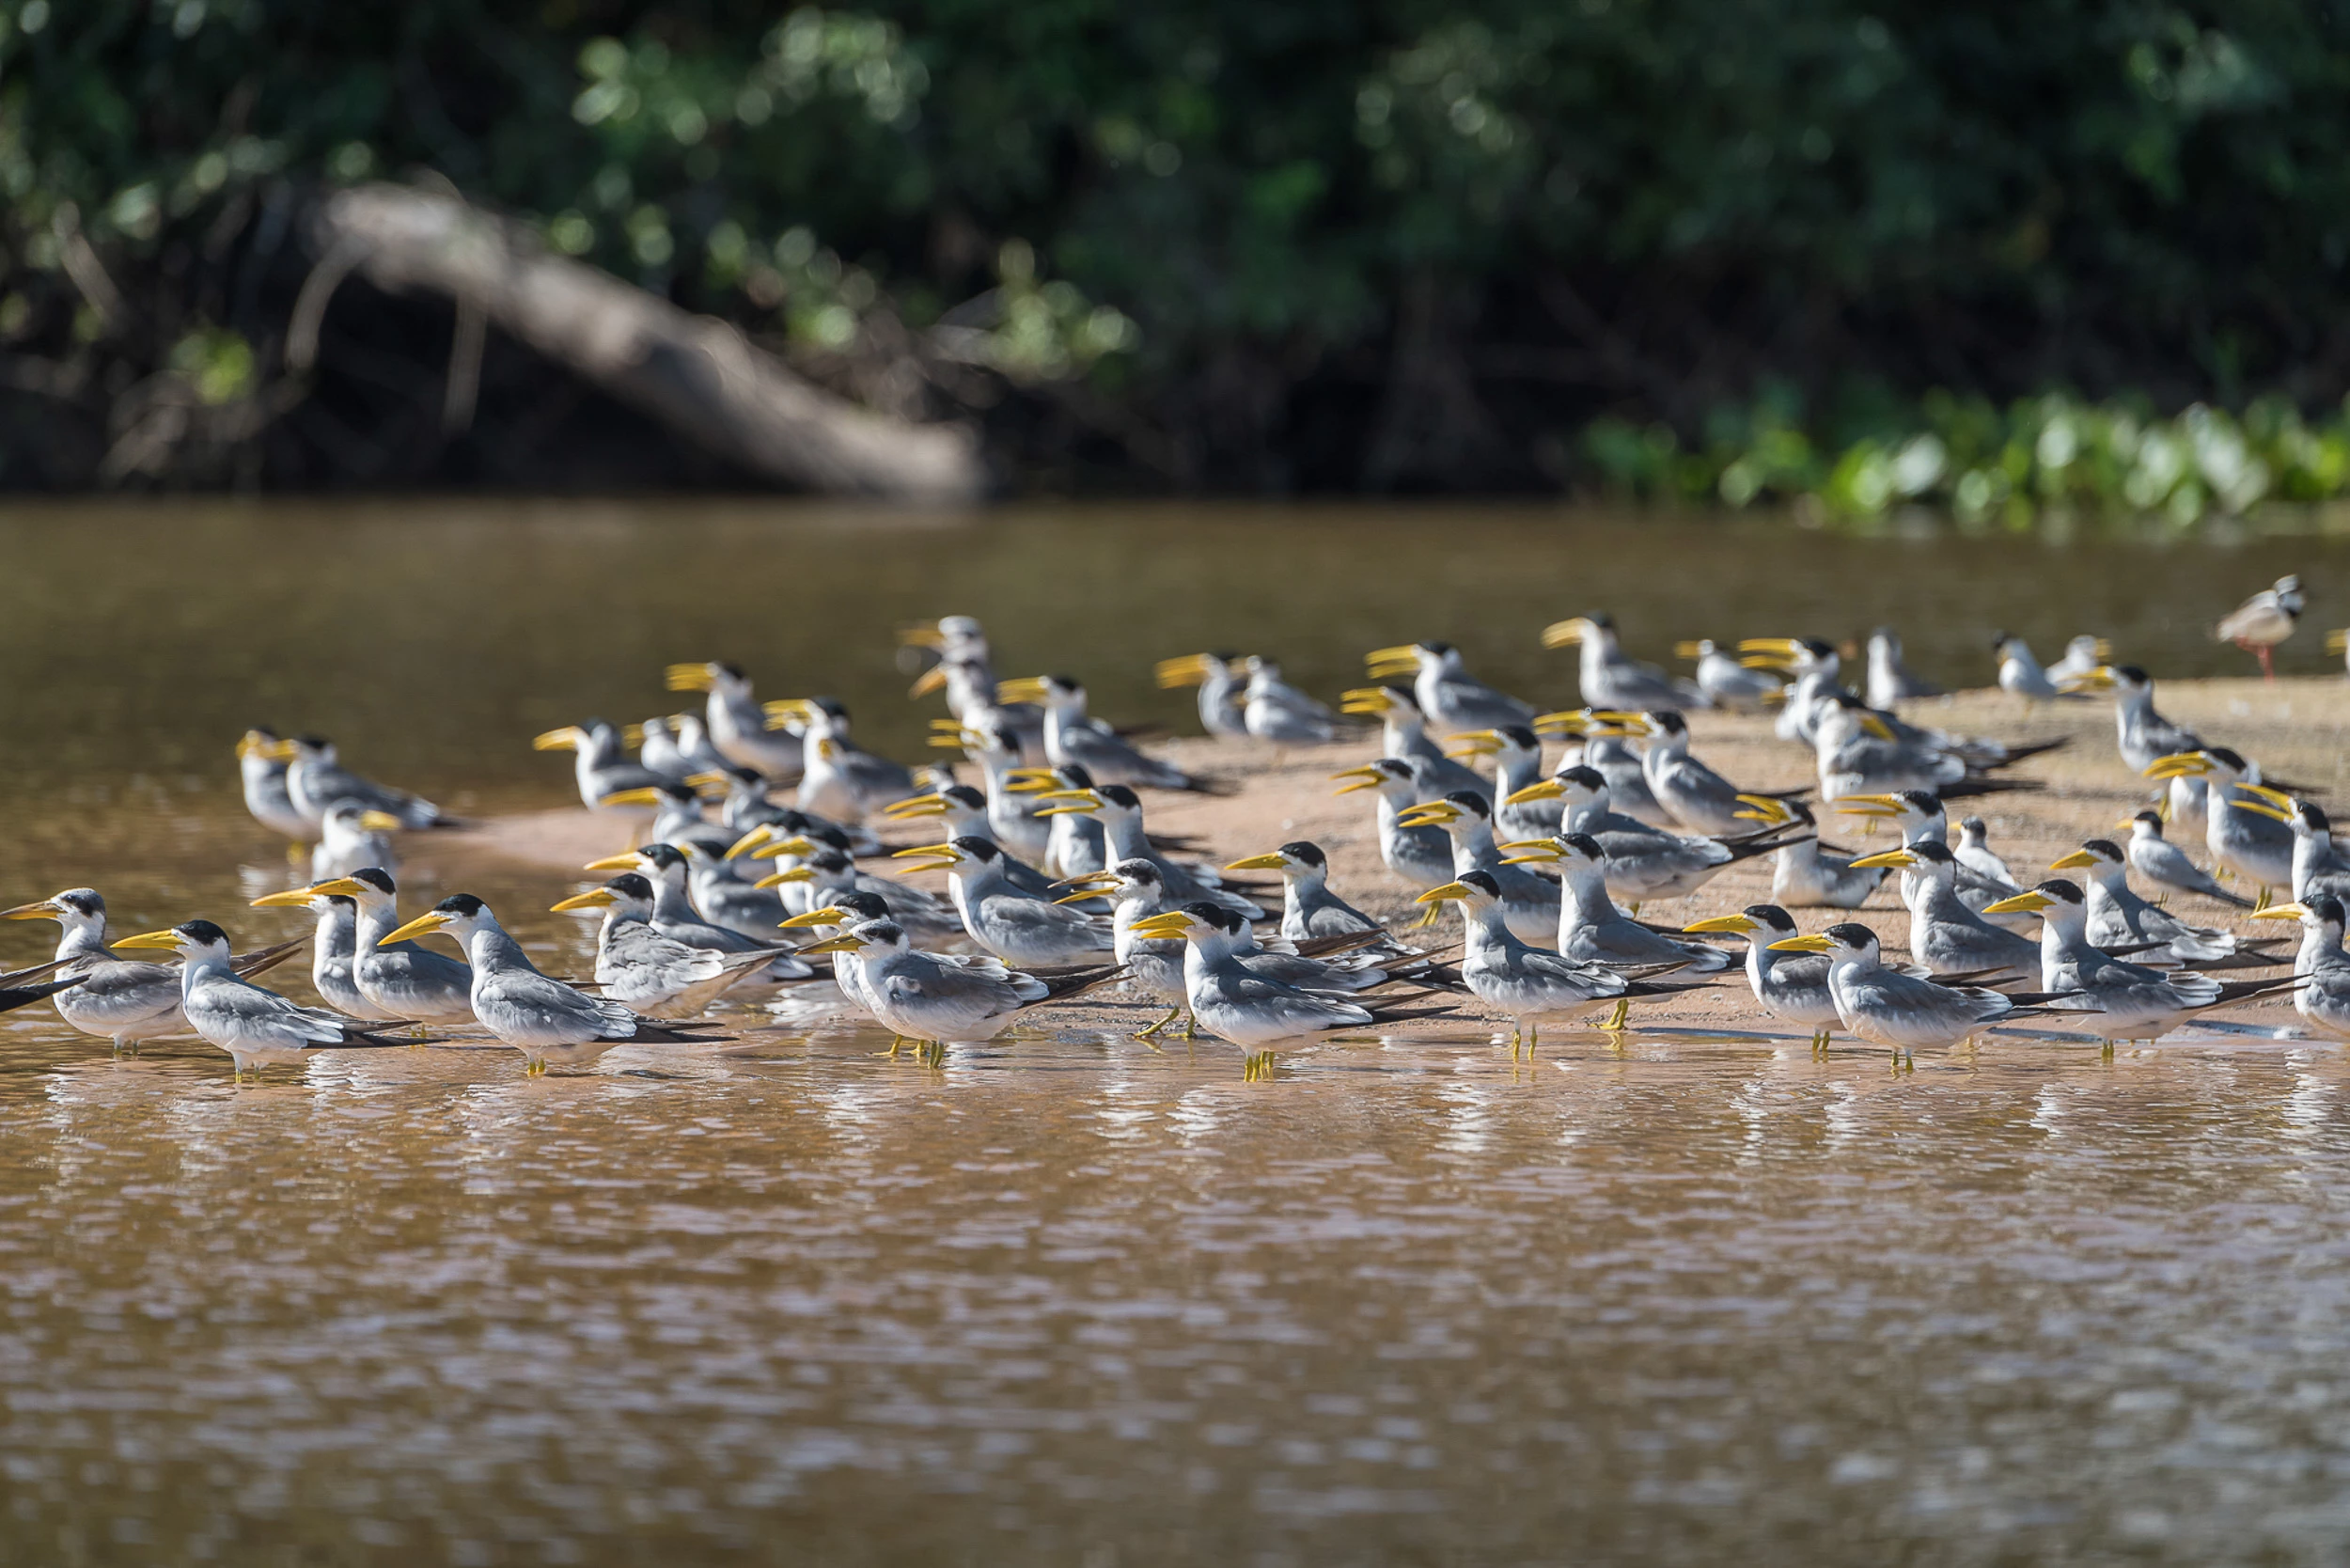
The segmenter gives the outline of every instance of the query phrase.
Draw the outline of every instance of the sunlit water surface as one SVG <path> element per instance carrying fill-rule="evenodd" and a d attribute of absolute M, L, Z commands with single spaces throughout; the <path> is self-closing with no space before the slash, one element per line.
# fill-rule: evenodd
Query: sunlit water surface
<path fill-rule="evenodd" d="M 243 1090 L 193 1043 L 117 1062 L 38 1007 L 0 1018 L 0 1561 L 310 1563 L 1984 1561 L 2339 1561 L 2350 1538 L 2350 1124 L 2341 1058 L 2302 1044 L 2123 1055 L 1998 1045 L 1895 1074 L 1869 1054 L 1813 1061 L 1798 1042 L 1558 1038 L 1529 1065 L 1475 1041 L 1317 1047 L 1250 1085 L 1223 1050 L 1161 1054 L 1072 1026 L 921 1066 L 849 1027 L 770 1027 L 723 1047 L 619 1050 L 588 1075 L 528 1080 L 503 1049 L 349 1051 Z M 2213 607 L 2295 566 L 2325 595 L 2349 576 L 2306 543 L 2218 550 L 1873 541 L 1523 512 L 1010 514 L 973 525 L 755 509 L 431 505 L 344 510 L 73 510 L 0 521 L 0 794 L 13 828 L 0 902 L 94 884 L 128 930 L 204 912 L 255 941 L 287 929 L 243 903 L 285 878 L 277 846 L 239 810 L 227 745 L 249 721 L 333 731 L 356 763 L 477 813 L 561 802 L 569 775 L 523 742 L 553 723 L 657 713 L 665 660 L 740 657 L 779 696 L 838 691 L 896 747 L 918 733 L 887 628 L 948 609 L 986 615 L 1013 674 L 1043 660 L 1084 675 L 1118 714 L 1182 716 L 1147 681 L 1150 659 L 1215 643 L 1267 648 L 1321 688 L 1353 679 L 1361 649 L 1416 635 L 1449 636 L 1529 696 L 1572 696 L 1565 666 L 1531 645 L 1543 619 L 1611 606 L 1648 653 L 1691 633 L 1854 632 L 1893 619 L 1930 668 L 1967 681 L 1992 619 L 2049 643 L 2094 628 L 2189 669 L 2234 667 L 2201 641 Z M 413 904 L 460 884 L 491 899 L 556 967 L 585 970 L 584 932 L 540 911 L 573 884 L 523 868 L 453 866 L 415 880 Z M 8 926 L 0 963 L 38 957 L 42 927 Z"/>

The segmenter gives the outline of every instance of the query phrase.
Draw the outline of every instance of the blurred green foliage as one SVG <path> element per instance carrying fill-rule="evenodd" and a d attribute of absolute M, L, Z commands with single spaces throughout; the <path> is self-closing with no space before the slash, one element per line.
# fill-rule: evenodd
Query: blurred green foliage
<path fill-rule="evenodd" d="M 1603 416 L 1584 432 L 1589 459 L 1614 491 L 1639 498 L 1746 507 L 1760 498 L 1817 502 L 1836 516 L 1865 521 L 1906 504 L 1945 507 L 1962 521 L 2027 528 L 2048 510 L 2158 517 L 2184 527 L 2212 514 L 2243 515 L 2269 502 L 2312 504 L 2350 494 L 2350 405 L 2311 423 L 2281 397 L 2258 398 L 2239 416 L 2199 403 L 2165 419 L 2139 404 L 2092 404 L 2058 394 L 2021 400 L 2002 411 L 1983 399 L 1935 393 L 1923 399 L 1906 428 L 1823 447 L 1769 400 L 1744 413 L 1717 412 L 1704 446 L 1684 448 L 1670 428 Z"/>
<path fill-rule="evenodd" d="M 2164 511 L 2338 487 L 2341 419 L 2305 428 L 2293 409 L 2333 409 L 2350 379 L 2350 10 L 2280 1 L 2057 0 L 1976 7 L 1830 0 L 877 0 L 850 10 L 699 0 L 433 0 L 339 8 L 301 0 L 0 0 L 0 340 L 59 366 L 103 358 L 188 380 L 206 400 L 258 395 L 286 300 L 235 271 L 268 236 L 272 202 L 361 180 L 431 175 L 536 223 L 550 243 L 822 360 L 905 337 L 1024 388 L 1071 384 L 1166 437 L 1164 475 L 1191 485 L 1499 485 L 1586 482 L 1733 501 L 1801 492 L 1857 510 L 1926 495 L 1988 515 L 2076 493 Z M 1008 424 L 1009 442 L 1085 439 Z"/>

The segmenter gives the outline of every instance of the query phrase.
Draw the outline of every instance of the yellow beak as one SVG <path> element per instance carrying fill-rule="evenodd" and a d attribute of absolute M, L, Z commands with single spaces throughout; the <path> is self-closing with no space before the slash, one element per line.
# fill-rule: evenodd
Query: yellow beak
<path fill-rule="evenodd" d="M 1182 910 L 1165 912 L 1138 921 L 1130 930 L 1134 936 L 1155 940 L 1183 937 L 1188 933 L 1192 925 L 1192 917 Z"/>
<path fill-rule="evenodd" d="M 904 821 L 946 815 L 950 808 L 942 794 L 932 793 L 904 798 L 885 805 L 882 813 L 892 820 Z"/>
<path fill-rule="evenodd" d="M 935 845 L 915 847 L 894 852 L 892 859 L 913 860 L 921 859 L 926 863 L 907 866 L 905 870 L 910 873 L 948 868 L 960 864 L 964 857 L 950 845 L 943 843 Z"/>
<path fill-rule="evenodd" d="M 938 649 L 944 647 L 945 637 L 934 625 L 916 625 L 901 629 L 897 635 L 901 646 Z"/>
<path fill-rule="evenodd" d="M 768 840 L 773 831 L 768 824 L 760 824 L 747 831 L 726 851 L 723 859 L 732 860 L 751 852 Z"/>
<path fill-rule="evenodd" d="M 995 691 L 998 703 L 1037 702 L 1043 701 L 1048 692 L 1044 681 L 1037 676 L 1000 681 Z"/>
<path fill-rule="evenodd" d="M 1741 793 L 1734 797 L 1751 809 L 1731 813 L 1736 818 L 1754 821 L 1768 824 L 1778 824 L 1794 820 L 1794 814 L 1783 802 L 1773 797 Z"/>
<path fill-rule="evenodd" d="M 1285 855 L 1277 851 L 1246 857 L 1228 864 L 1225 870 L 1281 870 L 1286 869 L 1288 862 Z"/>
<path fill-rule="evenodd" d="M 918 676 L 909 688 L 908 696 L 910 699 L 918 699 L 945 687 L 948 678 L 944 664 L 933 666 Z"/>
<path fill-rule="evenodd" d="M 1202 684 L 1208 678 L 1206 655 L 1194 654 L 1159 662 L 1154 667 L 1155 683 L 1162 689 L 1173 689 Z"/>
<path fill-rule="evenodd" d="M 322 887 L 306 887 L 272 893 L 251 901 L 250 906 L 256 908 L 284 907 L 306 908 L 311 900 L 321 893 Z"/>
<path fill-rule="evenodd" d="M 2350 629 L 2338 629 L 2328 632 L 2325 643 L 2325 651 L 2330 654 L 2342 654 L 2350 651 Z"/>
<path fill-rule="evenodd" d="M 1850 864 L 1854 869 L 1887 868 L 1911 869 L 1916 867 L 1919 861 L 1904 848 L 1886 851 L 1855 859 Z"/>
<path fill-rule="evenodd" d="M 1897 818 L 1904 814 L 1906 808 L 1904 804 L 1891 794 L 1844 796 L 1838 800 L 1837 808 L 1839 813 L 1875 818 Z"/>
<path fill-rule="evenodd" d="M 110 946 L 118 949 L 177 950 L 179 939 L 175 932 L 167 929 L 112 939 Z"/>
<path fill-rule="evenodd" d="M 1768 945 L 1770 950 L 1811 952 L 1827 952 L 1833 950 L 1834 943 L 1826 935 L 1813 934 L 1780 939 Z"/>
<path fill-rule="evenodd" d="M 340 894 L 355 897 L 367 897 L 377 890 L 352 878 L 342 877 L 313 884 L 306 891 L 313 894 Z"/>
<path fill-rule="evenodd" d="M 832 905 L 790 917 L 780 923 L 779 929 L 802 929 L 828 925 L 837 925 L 850 917 L 845 910 Z"/>
<path fill-rule="evenodd" d="M 588 741 L 584 730 L 575 726 L 563 728 L 541 733 L 534 738 L 532 744 L 533 749 L 540 751 L 576 750 Z"/>
<path fill-rule="evenodd" d="M 1392 647 L 1374 651 L 1365 655 L 1366 673 L 1374 680 L 1382 680 L 1416 674 L 1419 666 L 1418 651 L 1412 647 Z"/>
<path fill-rule="evenodd" d="M 1880 740 L 1889 742 L 1894 739 L 1894 732 L 1883 719 L 1874 713 L 1863 713 L 1858 722 L 1863 731 Z"/>
<path fill-rule="evenodd" d="M 1447 755 L 1457 760 L 1464 760 L 1474 757 L 1495 755 L 1501 751 L 1504 744 L 1500 736 L 1493 729 L 1463 733 L 1445 747 Z"/>
<path fill-rule="evenodd" d="M 2034 890 L 2029 890 L 1983 906 L 1982 913 L 1987 915 L 1999 914 L 2038 914 L 2050 907 L 2056 901 Z"/>
<path fill-rule="evenodd" d="M 596 888 L 569 897 L 550 907 L 550 912 L 562 913 L 592 908 L 609 907 L 618 902 L 616 895 L 603 888 Z"/>
<path fill-rule="evenodd" d="M 53 919 L 61 918 L 61 913 L 51 901 L 43 901 L 18 906 L 0 912 L 0 919 L 24 920 L 31 919 Z"/>
<path fill-rule="evenodd" d="M 2118 683 L 2110 668 L 2101 666 L 2095 669 L 2067 677 L 2060 689 L 2070 692 L 2110 689 Z"/>
<path fill-rule="evenodd" d="M 1431 888 L 1416 897 L 1415 902 L 1422 904 L 1427 904 L 1449 901 L 1465 901 L 1475 896 L 1475 890 L 1461 882 L 1455 881 Z"/>
<path fill-rule="evenodd" d="M 1398 820 L 1399 825 L 1408 827 L 1430 826 L 1441 826 L 1458 820 L 1463 814 L 1460 808 L 1448 802 L 1439 800 L 1411 806 Z"/>
<path fill-rule="evenodd" d="M 1565 788 L 1554 779 L 1543 779 L 1521 788 L 1505 797 L 1503 805 L 1523 805 L 1536 801 L 1561 797 L 1565 792 Z"/>
<path fill-rule="evenodd" d="M 1570 710 L 1539 714 L 1530 725 L 1538 733 L 1545 735 L 1581 735 L 1589 733 L 1593 725 L 1593 716 L 1589 710 Z"/>
<path fill-rule="evenodd" d="M 696 691 L 708 692 L 714 687 L 714 678 L 708 665 L 682 663 L 669 666 L 665 672 L 666 689 L 672 691 Z"/>
<path fill-rule="evenodd" d="M 866 939 L 851 934 L 844 933 L 796 949 L 797 955 L 804 956 L 815 954 L 847 952 L 857 950 L 868 945 Z"/>
<path fill-rule="evenodd" d="M 603 807 L 625 806 L 658 806 L 663 798 L 661 792 L 651 787 L 639 787 L 614 792 L 599 798 L 598 804 Z"/>
<path fill-rule="evenodd" d="M 2308 913 L 2306 907 L 2298 902 L 2285 902 L 2272 905 L 2249 913 L 2244 917 L 2255 920 L 2271 920 L 2298 919 Z"/>
<path fill-rule="evenodd" d="M 1743 914 L 1728 914 L 1696 921 L 1682 928 L 1684 933 L 1728 933 L 1750 934 L 1762 928 L 1759 922 Z"/>
<path fill-rule="evenodd" d="M 769 888 L 791 883 L 816 881 L 816 874 L 811 869 L 805 867 L 795 867 L 789 870 L 772 873 L 755 882 L 753 886 L 758 888 Z"/>
<path fill-rule="evenodd" d="M 1523 853 L 1504 857 L 1502 864 L 1559 863 L 1565 859 L 1565 852 L 1557 844 L 1547 841 L 1534 841 L 1527 846 Z"/>
<path fill-rule="evenodd" d="M 402 830 L 405 824 L 398 818 L 383 811 L 370 809 L 361 814 L 360 826 L 371 832 L 390 832 Z"/>
<path fill-rule="evenodd" d="M 449 917 L 436 911 L 429 911 L 406 923 L 382 939 L 384 945 L 424 937 L 440 931 L 449 923 Z"/>
<path fill-rule="evenodd" d="M 2235 787 L 2239 792 L 2254 794 L 2272 805 L 2289 812 L 2295 804 L 2295 797 L 2288 793 L 2266 785 L 2248 783 L 2238 783 Z"/>
<path fill-rule="evenodd" d="M 2093 867 L 2098 861 L 2086 848 L 2076 850 L 2050 863 L 2049 870 L 2080 869 Z"/>
<path fill-rule="evenodd" d="M 1588 618 L 1579 617 L 1552 623 L 1544 628 L 1541 635 L 1543 648 L 1553 650 L 1579 643 L 1597 629 Z"/>
<path fill-rule="evenodd" d="M 1375 767 L 1366 765 L 1332 774 L 1330 777 L 1333 781 L 1353 780 L 1334 792 L 1335 795 L 1343 795 L 1381 787 L 1386 776 L 1383 771 Z"/>
<path fill-rule="evenodd" d="M 2143 770 L 2142 776 L 2152 779 L 2162 779 L 2184 776 L 2209 774 L 2214 764 L 2202 754 L 2198 752 L 2174 754 L 2157 759 Z"/>
<path fill-rule="evenodd" d="M 624 870 L 639 869 L 643 863 L 637 855 L 632 852 L 607 856 L 587 863 L 583 869 L 590 870 Z"/>
<path fill-rule="evenodd" d="M 1703 649 L 1700 642 L 1684 640 L 1676 643 L 1673 650 L 1675 657 L 1686 661 L 1694 661 L 1703 657 Z"/>

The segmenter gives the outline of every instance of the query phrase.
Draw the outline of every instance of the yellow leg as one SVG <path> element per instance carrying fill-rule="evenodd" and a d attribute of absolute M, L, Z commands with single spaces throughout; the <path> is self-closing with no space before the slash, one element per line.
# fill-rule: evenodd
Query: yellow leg
<path fill-rule="evenodd" d="M 1620 997 L 1608 1017 L 1600 1027 L 1604 1031 L 1614 1032 L 1622 1030 L 1625 1026 L 1628 1016 L 1629 997 Z"/>
<path fill-rule="evenodd" d="M 2269 908 L 2272 902 L 2271 890 L 2266 885 L 2261 885 L 2257 890 L 2252 914 L 2257 914 Z"/>
<path fill-rule="evenodd" d="M 1183 1015 L 1185 1010 L 1181 1005 L 1170 1008 L 1166 1015 L 1139 1031 L 1135 1038 L 1138 1040 L 1148 1040 L 1171 1024 L 1179 1017 Z"/>
<path fill-rule="evenodd" d="M 1442 903 L 1431 904 L 1423 915 L 1405 929 L 1416 930 L 1423 929 L 1436 924 L 1441 917 Z"/>

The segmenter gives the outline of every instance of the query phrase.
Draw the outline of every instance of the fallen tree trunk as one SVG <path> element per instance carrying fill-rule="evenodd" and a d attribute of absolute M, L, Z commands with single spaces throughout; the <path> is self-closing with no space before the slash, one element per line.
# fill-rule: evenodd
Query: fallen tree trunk
<path fill-rule="evenodd" d="M 976 435 L 962 425 L 916 425 L 862 408 L 814 385 L 723 321 L 695 315 L 582 262 L 546 252 L 532 232 L 449 196 L 384 183 L 338 191 L 319 206 L 315 226 L 322 257 L 296 306 L 286 353 L 290 366 L 300 372 L 315 358 L 319 325 L 334 289 L 354 267 L 386 291 L 434 290 L 457 301 L 462 318 L 482 319 L 713 453 L 766 478 L 831 494 L 932 501 L 976 500 L 988 486 Z M 470 411 L 472 390 L 452 381 L 447 409 Z"/>

